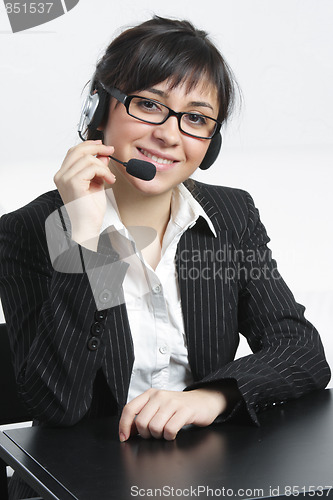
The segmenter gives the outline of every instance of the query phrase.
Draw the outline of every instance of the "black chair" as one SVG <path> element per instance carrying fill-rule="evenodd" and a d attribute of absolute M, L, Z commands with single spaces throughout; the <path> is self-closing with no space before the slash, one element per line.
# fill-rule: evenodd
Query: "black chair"
<path fill-rule="evenodd" d="M 4 324 L 0 324 L 0 425 L 29 421 L 31 421 L 31 417 L 19 397 L 12 362 L 12 357 L 6 325 Z M 0 498 L 4 500 L 8 498 L 8 493 L 6 468 L 6 464 L 0 459 Z"/>
<path fill-rule="evenodd" d="M 1 403 L 0 408 L 0 425 L 28 421 L 32 419 L 23 403 L 19 398 L 12 362 L 12 357 L 6 325 L 4 324 L 0 324 L 0 399 Z"/>

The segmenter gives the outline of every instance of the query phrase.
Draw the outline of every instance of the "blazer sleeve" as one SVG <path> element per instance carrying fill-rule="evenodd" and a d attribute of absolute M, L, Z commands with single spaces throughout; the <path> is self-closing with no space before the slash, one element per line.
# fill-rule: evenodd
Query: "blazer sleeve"
<path fill-rule="evenodd" d="M 116 280 L 120 287 L 126 271 L 126 264 L 117 262 L 116 256 L 111 250 L 100 253 L 91 252 L 72 242 L 63 227 L 56 224 L 49 232 L 49 244 L 58 246 L 56 262 L 52 265 L 45 235 L 45 220 L 40 205 L 35 204 L 29 209 L 5 215 L 0 219 L 0 283 L 1 297 L 13 353 L 17 381 L 22 398 L 30 410 L 32 417 L 38 420 L 60 425 L 70 425 L 80 420 L 90 407 L 96 375 L 102 364 L 106 352 L 103 337 L 94 325 L 104 322 L 110 296 L 106 283 Z M 102 302 L 98 307 L 98 296 Z"/>
<path fill-rule="evenodd" d="M 238 331 L 245 336 L 253 354 L 232 361 L 187 389 L 192 389 L 208 383 L 219 381 L 220 383 L 237 387 L 241 395 L 241 399 L 228 415 L 226 419 L 249 417 L 254 423 L 259 424 L 257 413 L 272 406 L 300 396 L 315 389 L 324 388 L 330 379 L 330 369 L 325 358 L 323 346 L 318 333 L 314 327 L 304 316 L 305 308 L 296 302 L 293 295 L 278 271 L 276 262 L 272 257 L 271 252 L 267 245 L 269 239 L 251 197 L 248 193 L 241 191 L 247 207 L 247 224 L 240 236 L 238 246 L 240 260 L 237 265 L 239 271 L 237 280 L 238 296 Z"/>

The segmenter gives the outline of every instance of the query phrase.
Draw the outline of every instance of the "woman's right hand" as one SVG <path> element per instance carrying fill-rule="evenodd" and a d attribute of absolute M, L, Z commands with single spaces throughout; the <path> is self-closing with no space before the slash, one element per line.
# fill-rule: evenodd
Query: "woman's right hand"
<path fill-rule="evenodd" d="M 72 229 L 72 239 L 79 243 L 96 251 L 99 234 L 106 208 L 105 183 L 112 185 L 115 181 L 115 177 L 108 167 L 109 161 L 109 155 L 113 155 L 114 147 L 103 145 L 101 140 L 95 141 L 89 140 L 69 149 L 60 169 L 54 176 L 54 180 L 66 208 L 71 221 Z"/>

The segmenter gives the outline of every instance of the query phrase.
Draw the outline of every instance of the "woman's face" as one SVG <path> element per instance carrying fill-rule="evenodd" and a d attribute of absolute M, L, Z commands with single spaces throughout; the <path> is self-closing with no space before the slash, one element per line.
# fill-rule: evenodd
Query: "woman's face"
<path fill-rule="evenodd" d="M 171 190 L 177 185 L 190 177 L 202 162 L 211 140 L 199 139 L 186 135 L 179 130 L 177 117 L 171 116 L 163 125 L 148 124 L 140 121 L 128 115 L 125 106 L 112 98 L 111 101 L 108 121 L 104 131 L 104 144 L 115 146 L 114 156 L 124 162 L 128 162 L 132 158 L 148 161 L 154 164 L 156 168 L 156 174 L 153 180 L 149 181 L 138 179 L 128 174 L 124 166 L 111 160 L 110 166 L 117 179 L 116 183 L 128 183 L 144 194 L 160 194 Z M 216 119 L 218 115 L 219 107 L 216 88 L 204 80 L 189 92 L 185 83 L 171 90 L 169 81 L 164 81 L 148 89 L 132 93 L 157 100 L 176 111 L 184 111 L 204 114 Z"/>

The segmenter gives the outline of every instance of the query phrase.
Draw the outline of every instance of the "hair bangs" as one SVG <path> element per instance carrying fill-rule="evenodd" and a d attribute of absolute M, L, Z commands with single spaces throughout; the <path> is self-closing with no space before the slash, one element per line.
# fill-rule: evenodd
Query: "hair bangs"
<path fill-rule="evenodd" d="M 159 40 L 159 44 L 141 44 L 138 48 L 130 57 L 131 61 L 130 65 L 132 68 L 135 63 L 136 72 L 126 76 L 121 85 L 123 91 L 128 93 L 143 90 L 168 79 L 170 83 L 170 90 L 182 84 L 186 85 L 188 92 L 205 80 L 217 87 L 220 85 L 220 80 L 217 76 L 214 66 L 211 61 L 210 52 L 202 41 L 193 37 L 189 37 L 181 43 L 177 43 L 171 36 L 169 40 Z"/>

